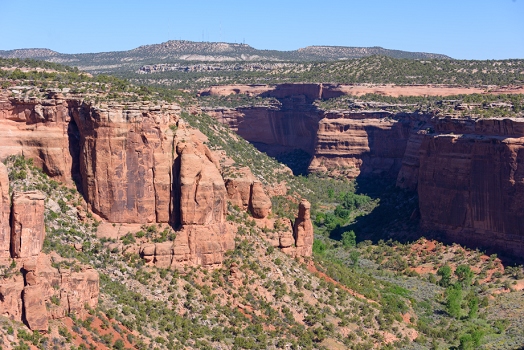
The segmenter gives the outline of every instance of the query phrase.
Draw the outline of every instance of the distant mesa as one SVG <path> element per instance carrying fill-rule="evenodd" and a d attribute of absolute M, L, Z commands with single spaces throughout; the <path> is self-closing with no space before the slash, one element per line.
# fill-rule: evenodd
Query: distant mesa
<path fill-rule="evenodd" d="M 43 48 L 20 49 L 0 51 L 0 57 L 4 58 L 37 59 L 76 66 L 82 69 L 88 67 L 92 70 L 94 66 L 107 65 L 118 65 L 138 63 L 146 64 L 166 62 L 176 60 L 189 61 L 238 62 L 247 61 L 272 61 L 293 62 L 316 61 L 330 61 L 365 57 L 375 55 L 381 55 L 395 58 L 418 59 L 450 59 L 450 57 L 442 54 L 393 50 L 377 47 L 314 46 L 310 46 L 290 51 L 266 50 L 258 50 L 246 44 L 217 42 L 197 42 L 182 40 L 171 40 L 164 43 L 140 46 L 132 50 L 94 53 L 65 54 Z"/>

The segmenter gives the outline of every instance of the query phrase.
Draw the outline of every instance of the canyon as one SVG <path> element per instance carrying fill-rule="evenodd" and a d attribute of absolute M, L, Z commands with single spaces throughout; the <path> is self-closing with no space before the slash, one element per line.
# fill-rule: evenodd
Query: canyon
<path fill-rule="evenodd" d="M 440 232 L 444 239 L 518 257 L 524 252 L 524 203 L 521 198 L 524 191 L 524 175 L 522 167 L 524 132 L 524 119 L 518 118 L 471 118 L 441 117 L 419 111 L 413 112 L 393 112 L 385 110 L 321 110 L 313 104 L 314 100 L 341 96 L 351 90 L 332 84 L 284 84 L 275 86 L 228 86 L 214 87 L 201 91 L 202 95 L 246 94 L 252 96 L 275 97 L 282 106 L 246 106 L 235 108 L 205 108 L 206 112 L 219 121 L 227 125 L 262 151 L 275 157 L 298 149 L 310 155 L 309 171 L 342 175 L 350 178 L 375 177 L 392 179 L 398 187 L 417 192 L 419 201 L 420 227 L 423 232 Z"/>

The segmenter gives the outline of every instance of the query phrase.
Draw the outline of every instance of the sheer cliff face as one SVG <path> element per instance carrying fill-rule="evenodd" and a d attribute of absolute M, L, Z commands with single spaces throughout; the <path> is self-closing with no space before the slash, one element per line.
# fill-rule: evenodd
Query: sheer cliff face
<path fill-rule="evenodd" d="M 291 84 L 263 93 L 283 101 L 281 109 L 257 107 L 215 111 L 216 118 L 230 125 L 242 136 L 253 143 L 260 149 L 274 155 L 292 149 L 301 149 L 311 154 L 310 171 L 330 172 L 342 170 L 351 178 L 362 176 L 380 176 L 395 179 L 399 187 L 418 191 L 422 230 L 442 231 L 452 240 L 474 246 L 489 247 L 520 256 L 524 250 L 524 172 L 523 168 L 524 120 L 494 119 L 481 120 L 459 119 L 438 119 L 430 115 L 412 114 L 391 114 L 387 112 L 357 112 L 337 111 L 325 112 L 314 109 L 309 105 L 315 96 L 326 97 L 330 93 L 337 93 L 336 89 L 328 86 L 317 90 L 307 84 L 298 84 L 294 92 Z M 276 127 L 288 123 L 289 127 Z"/>
<path fill-rule="evenodd" d="M 0 98 L 0 159 L 17 154 L 33 159 L 36 166 L 40 167 L 49 175 L 70 185 L 77 182 L 93 211 L 108 221 L 133 223 L 168 222 L 170 218 L 171 186 L 171 168 L 173 160 L 173 134 L 169 127 L 178 121 L 177 106 L 151 106 L 138 104 L 131 106 L 114 105 L 97 108 L 83 103 L 81 99 L 66 97 L 60 94 L 51 94 L 49 99 L 19 100 Z"/>
<path fill-rule="evenodd" d="M 66 183 L 72 183 L 71 178 L 72 159 L 68 134 L 71 132 L 69 125 L 70 119 L 67 101 L 63 99 L 53 98 L 42 100 L 33 99 L 29 100 L 10 100 L 5 96 L 0 96 L 0 138 L 1 142 L 0 153 L 0 160 L 12 154 L 19 154 L 34 160 L 35 165 L 42 168 L 48 174 Z M 59 97 L 54 95 L 52 97 Z"/>
<path fill-rule="evenodd" d="M 274 156 L 297 149 L 313 154 L 319 121 L 322 117 L 322 113 L 311 103 L 315 100 L 321 98 L 328 90 L 321 84 L 283 84 L 272 88 L 265 87 L 265 91 L 260 92 L 260 96 L 277 98 L 282 104 L 280 108 L 270 107 L 250 107 L 234 109 L 219 109 L 209 112 L 212 116 L 226 124 L 244 138 L 252 143 L 260 150 Z M 210 89 L 204 94 L 219 95 L 231 92 L 231 89 L 214 90 Z M 332 92 L 336 95 L 340 92 Z"/>
<path fill-rule="evenodd" d="M 524 121 L 506 120 L 484 120 L 486 121 L 460 123 L 448 121 L 441 121 L 436 124 L 437 133 L 425 135 L 420 148 L 420 164 L 418 178 L 418 187 L 422 227 L 426 229 L 435 229 L 444 231 L 450 239 L 458 242 L 482 246 L 519 255 L 524 251 L 524 166 L 524 131 Z"/>
<path fill-rule="evenodd" d="M 153 222 L 169 222 L 169 216 L 171 189 L 171 171 L 173 143 L 173 134 L 168 125 L 176 123 L 176 116 L 172 113 L 156 111 L 143 111 L 139 109 L 123 110 L 119 108 L 98 109 L 79 106 L 71 110 L 80 135 L 79 146 L 80 151 L 79 161 L 82 184 L 87 202 L 91 204 L 93 211 L 109 221 L 114 222 L 144 223 Z"/>
<path fill-rule="evenodd" d="M 314 152 L 309 168 L 313 172 L 325 172 L 343 168 L 350 177 L 355 178 L 360 175 L 379 175 L 389 177 L 396 177 L 400 169 L 409 136 L 409 120 L 405 122 L 388 118 L 381 113 L 338 113 L 333 112 L 325 114 L 323 119 L 319 123 Z"/>

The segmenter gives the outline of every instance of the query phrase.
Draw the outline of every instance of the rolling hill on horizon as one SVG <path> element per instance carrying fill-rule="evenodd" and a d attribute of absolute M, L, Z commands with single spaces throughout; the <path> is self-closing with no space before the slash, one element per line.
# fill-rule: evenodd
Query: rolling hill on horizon
<path fill-rule="evenodd" d="M 173 61 L 216 62 L 276 61 L 293 62 L 316 61 L 333 61 L 346 59 L 359 58 L 375 55 L 409 59 L 452 59 L 448 56 L 434 53 L 412 52 L 386 49 L 381 47 L 310 46 L 290 51 L 266 50 L 258 50 L 246 44 L 215 42 L 195 42 L 183 40 L 172 40 L 160 44 L 144 45 L 131 50 L 93 53 L 64 54 L 45 48 L 32 48 L 8 50 L 0 50 L 0 57 L 6 58 L 37 59 L 78 67 L 84 70 L 91 71 L 110 66 L 112 69 L 125 68 L 146 64 L 168 63 Z"/>

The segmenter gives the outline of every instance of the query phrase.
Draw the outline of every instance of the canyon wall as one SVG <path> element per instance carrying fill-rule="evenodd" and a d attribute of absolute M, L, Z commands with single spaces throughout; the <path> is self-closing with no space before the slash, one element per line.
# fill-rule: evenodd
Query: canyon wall
<path fill-rule="evenodd" d="M 339 173 L 352 178 L 371 176 L 387 177 L 396 180 L 397 186 L 418 192 L 422 232 L 439 231 L 450 240 L 476 247 L 486 248 L 519 256 L 524 252 L 524 173 L 523 166 L 524 120 L 512 119 L 437 118 L 430 114 L 414 113 L 393 113 L 385 111 L 321 111 L 311 104 L 313 99 L 339 96 L 343 89 L 328 85 L 300 84 L 287 84 L 263 92 L 259 95 L 275 97 L 282 102 L 282 107 L 261 107 L 230 109 L 218 109 L 208 112 L 222 122 L 227 124 L 261 150 L 274 155 L 294 149 L 301 149 L 312 155 L 308 171 Z M 287 123 L 289 127 L 276 127 Z"/>
<path fill-rule="evenodd" d="M 399 172 L 405 152 L 412 122 L 409 118 L 403 119 L 393 119 L 391 113 L 385 112 L 327 112 L 320 121 L 316 137 L 315 148 L 309 167 L 310 172 L 324 172 L 342 170 L 351 178 L 373 175 L 394 178 Z"/>
<path fill-rule="evenodd" d="M 240 200 L 242 208 L 250 212 L 255 218 L 264 219 L 271 212 L 271 202 L 262 184 L 246 169 L 246 188 L 235 179 L 224 180 L 219 161 L 206 145 L 207 138 L 197 130 L 189 127 L 179 117 L 180 108 L 176 105 L 154 105 L 147 101 L 132 103 L 111 102 L 94 105 L 81 97 L 50 90 L 47 99 L 17 99 L 4 96 L 0 98 L 0 138 L 5 141 L 0 146 L 0 161 L 11 155 L 23 155 L 31 159 L 49 175 L 71 186 L 76 185 L 83 195 L 90 209 L 106 222 L 127 224 L 168 223 L 176 230 L 176 239 L 172 242 L 143 245 L 139 252 L 148 261 L 159 267 L 179 268 L 188 265 L 218 266 L 222 263 L 226 251 L 234 248 L 235 227 L 226 222 L 227 202 Z M 37 235 L 35 227 L 43 227 L 43 222 L 31 222 L 27 217 L 40 218 L 44 207 L 33 205 L 44 201 L 37 194 L 27 193 L 14 196 L 13 212 L 15 232 L 6 223 L 10 213 L 6 170 L 2 163 L 0 174 L 0 257 L 33 257 L 38 255 L 44 238 Z M 277 134 L 293 126 L 289 122 L 276 127 Z M 309 134 L 304 139 L 312 139 Z"/>
<path fill-rule="evenodd" d="M 422 229 L 443 231 L 448 239 L 461 243 L 488 248 L 492 251 L 506 252 L 519 257 L 524 251 L 524 158 L 524 120 L 511 119 L 465 120 L 440 119 L 435 121 L 435 132 L 424 134 L 419 150 L 418 189 Z"/>
<path fill-rule="evenodd" d="M 171 187 L 171 167 L 173 159 L 173 133 L 169 125 L 175 125 L 178 119 L 176 106 L 126 106 L 110 105 L 103 108 L 87 106 L 73 103 L 71 110 L 73 121 L 78 129 L 79 149 L 79 171 L 81 175 L 83 192 L 93 211 L 110 222 L 146 223 L 157 222 L 169 222 Z"/>
<path fill-rule="evenodd" d="M 31 98 L 22 100 L 0 96 L 0 161 L 11 155 L 22 155 L 33 160 L 34 164 L 55 179 L 70 185 L 76 184 L 84 195 L 93 212 L 111 222 L 145 223 L 169 221 L 171 188 L 171 174 L 173 135 L 170 126 L 177 123 L 179 107 L 174 105 L 154 106 L 148 102 L 123 105 L 116 103 L 96 106 L 85 102 L 82 98 L 51 91 L 46 99 Z"/>

